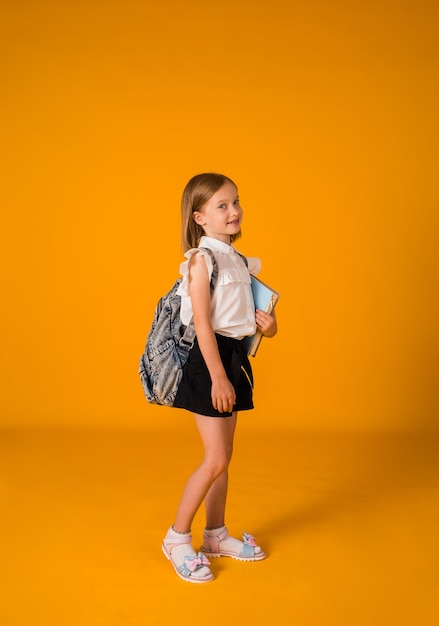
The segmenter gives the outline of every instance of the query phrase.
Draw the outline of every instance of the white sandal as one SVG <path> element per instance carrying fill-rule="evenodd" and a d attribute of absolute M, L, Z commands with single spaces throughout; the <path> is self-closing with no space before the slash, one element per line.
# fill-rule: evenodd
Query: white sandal
<path fill-rule="evenodd" d="M 229 536 L 226 526 L 224 529 L 219 535 L 215 536 L 208 535 L 206 531 L 204 531 L 204 542 L 201 551 L 210 557 L 214 558 L 224 556 L 230 557 L 237 560 L 244 561 L 257 561 L 265 558 L 265 554 L 259 546 L 257 545 L 254 537 L 244 531 L 243 534 L 243 543 L 241 551 L 238 553 L 220 549 L 220 542 L 224 540 Z M 256 548 L 259 547 L 260 551 L 256 553 Z"/>
<path fill-rule="evenodd" d="M 193 575 L 203 567 L 207 569 L 210 564 L 208 560 L 201 551 L 199 553 L 185 556 L 182 564 L 178 566 L 172 556 L 172 551 L 176 546 L 186 544 L 192 544 L 192 539 L 191 535 L 182 535 L 181 538 L 170 538 L 168 532 L 163 542 L 162 547 L 163 552 L 166 557 L 172 564 L 177 574 L 181 579 L 193 583 L 204 583 L 212 581 L 214 577 L 213 573 L 209 570 L 209 574 L 202 577 L 197 577 Z"/>

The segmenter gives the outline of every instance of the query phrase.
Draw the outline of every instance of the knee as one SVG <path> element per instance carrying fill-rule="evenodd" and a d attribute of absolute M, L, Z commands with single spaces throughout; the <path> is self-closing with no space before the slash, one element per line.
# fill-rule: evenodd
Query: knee
<path fill-rule="evenodd" d="M 213 459 L 205 459 L 205 465 L 206 465 L 212 480 L 214 480 L 222 474 L 227 471 L 231 460 L 231 456 L 227 454 Z"/>
<path fill-rule="evenodd" d="M 233 451 L 233 447 L 231 445 L 230 447 L 226 447 L 223 452 L 219 457 L 217 461 L 218 470 L 222 473 L 226 471 L 227 471 L 231 461 Z"/>

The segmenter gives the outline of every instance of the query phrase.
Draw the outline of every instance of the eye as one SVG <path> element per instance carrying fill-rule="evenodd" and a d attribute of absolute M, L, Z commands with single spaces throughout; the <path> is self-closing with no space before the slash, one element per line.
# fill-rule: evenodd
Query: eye
<path fill-rule="evenodd" d="M 238 197 L 234 202 L 235 205 L 239 205 L 240 202 Z"/>
<path fill-rule="evenodd" d="M 218 208 L 225 209 L 227 205 L 224 203 L 223 203 L 219 205 Z"/>

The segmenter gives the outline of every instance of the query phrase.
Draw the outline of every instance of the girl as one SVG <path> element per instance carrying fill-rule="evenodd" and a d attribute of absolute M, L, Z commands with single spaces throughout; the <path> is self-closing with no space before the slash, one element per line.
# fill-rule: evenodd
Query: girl
<path fill-rule="evenodd" d="M 186 260 L 180 267 L 183 279 L 178 292 L 181 297 L 181 319 L 184 324 L 188 323 L 193 315 L 196 334 L 195 341 L 183 370 L 183 377 L 173 405 L 193 412 L 204 448 L 204 458 L 186 483 L 173 525 L 168 530 L 162 546 L 165 556 L 171 561 L 177 574 L 188 582 L 201 583 L 211 581 L 213 577 L 206 555 L 213 557 L 226 556 L 240 560 L 251 561 L 261 560 L 266 556 L 252 536 L 244 532 L 243 541 L 229 537 L 225 524 L 225 511 L 228 482 L 228 467 L 231 460 L 238 411 L 253 409 L 252 393 L 253 379 L 250 363 L 241 342 L 243 337 L 254 334 L 256 327 L 268 338 L 277 333 L 276 315 L 254 309 L 251 287 L 250 273 L 255 274 L 260 270 L 260 259 L 250 258 L 246 261 L 231 245 L 241 234 L 242 211 L 236 186 L 230 178 L 220 174 L 208 173 L 195 176 L 188 183 L 182 196 L 182 234 Z M 204 500 L 206 515 L 206 526 L 201 551 L 197 554 L 191 546 L 191 527 L 194 517 Z M 211 298 L 210 281 L 213 268 L 211 256 L 204 248 L 209 248 L 213 253 L 218 269 L 218 279 Z"/>

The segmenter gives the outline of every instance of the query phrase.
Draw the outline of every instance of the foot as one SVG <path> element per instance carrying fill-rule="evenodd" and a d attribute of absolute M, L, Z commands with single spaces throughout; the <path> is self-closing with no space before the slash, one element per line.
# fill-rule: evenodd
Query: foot
<path fill-rule="evenodd" d="M 229 536 L 227 529 L 224 525 L 223 527 L 212 531 L 208 530 L 204 530 L 204 542 L 201 551 L 210 557 L 216 557 L 227 556 L 242 561 L 255 561 L 265 559 L 265 554 L 261 548 L 257 545 L 254 537 L 244 532 L 242 541 Z"/>
<path fill-rule="evenodd" d="M 210 582 L 214 577 L 208 566 L 209 562 L 202 552 L 196 553 L 191 544 L 192 538 L 190 533 L 178 533 L 171 527 L 168 531 L 166 536 L 163 542 L 162 549 L 167 559 L 170 560 L 178 576 L 184 580 L 194 583 L 201 583 Z"/>

